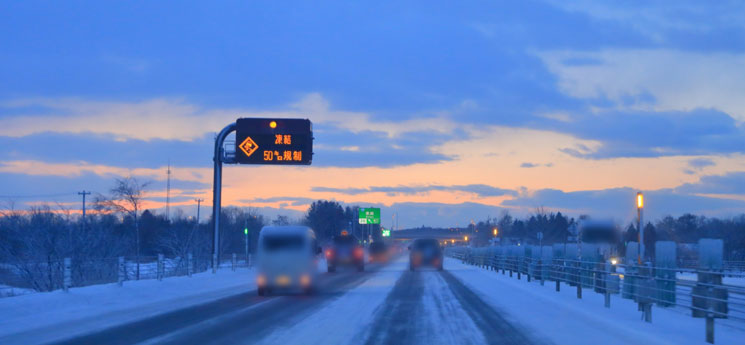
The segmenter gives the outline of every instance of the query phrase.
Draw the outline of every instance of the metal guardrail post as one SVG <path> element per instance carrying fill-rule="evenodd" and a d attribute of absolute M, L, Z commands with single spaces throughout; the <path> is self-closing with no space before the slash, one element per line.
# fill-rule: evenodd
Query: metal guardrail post
<path fill-rule="evenodd" d="M 193 264 L 193 258 L 192 253 L 188 253 L 187 256 L 187 276 L 190 277 L 192 276 Z"/>
<path fill-rule="evenodd" d="M 71 273 L 71 259 L 69 258 L 64 258 L 64 273 L 63 288 L 65 292 L 69 292 L 68 291 L 72 284 Z"/>
<path fill-rule="evenodd" d="M 157 279 L 161 282 L 164 275 L 164 255 L 162 254 L 158 254 L 157 260 Z"/>
<path fill-rule="evenodd" d="M 118 258 L 118 285 L 121 286 L 123 285 L 123 282 L 126 278 L 126 267 L 124 259 L 125 258 L 121 256 L 119 257 Z"/>
<path fill-rule="evenodd" d="M 236 261 L 237 263 L 236 253 L 232 253 L 231 267 L 232 271 L 235 271 L 236 269 Z"/>
<path fill-rule="evenodd" d="M 576 294 L 578 299 L 582 299 L 582 291 L 581 272 L 581 264 L 578 260 L 576 263 L 577 270 L 576 271 L 577 278 L 576 287 L 577 289 Z"/>
<path fill-rule="evenodd" d="M 217 254 L 213 254 L 212 261 L 212 272 L 213 274 L 217 272 L 218 266 L 219 265 L 218 260 L 218 256 Z"/>
<path fill-rule="evenodd" d="M 720 239 L 701 239 L 699 242 L 699 263 L 698 280 L 692 291 L 692 313 L 693 317 L 702 318 L 706 318 L 706 342 L 714 344 L 714 318 L 728 318 L 728 298 L 729 292 L 723 285 L 722 281 L 723 275 L 723 241 Z"/>
<path fill-rule="evenodd" d="M 610 295 L 610 291 L 609 286 L 611 274 L 611 263 L 609 262 L 605 262 L 604 269 L 604 275 L 603 279 L 604 283 L 604 305 L 606 308 L 610 308 L 610 302 L 611 304 Z"/>

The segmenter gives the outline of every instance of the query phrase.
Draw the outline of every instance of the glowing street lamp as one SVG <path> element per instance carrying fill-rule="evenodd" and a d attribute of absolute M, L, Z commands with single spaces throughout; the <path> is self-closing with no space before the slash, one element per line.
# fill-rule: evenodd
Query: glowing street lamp
<path fill-rule="evenodd" d="M 642 224 L 642 219 L 644 203 L 644 197 L 642 192 L 638 192 L 636 200 L 637 208 L 637 224 L 639 247 L 638 260 L 638 264 L 642 265 L 642 261 L 645 257 L 644 234 L 644 230 Z"/>
<path fill-rule="evenodd" d="M 464 236 L 464 241 L 467 242 L 468 242 L 468 236 Z"/>
<path fill-rule="evenodd" d="M 495 238 L 498 234 L 498 229 L 495 227 L 493 230 L 493 235 Z"/>

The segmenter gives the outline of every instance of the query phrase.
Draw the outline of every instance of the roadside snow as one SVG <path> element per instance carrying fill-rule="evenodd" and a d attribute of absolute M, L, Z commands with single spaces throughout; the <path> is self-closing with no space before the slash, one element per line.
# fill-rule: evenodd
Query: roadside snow
<path fill-rule="evenodd" d="M 174 277 L 158 280 L 127 281 L 121 288 L 116 283 L 74 288 L 67 292 L 57 291 L 10 297 L 0 299 L 0 310 L 2 314 L 0 321 L 0 344 L 27 344 L 47 342 L 66 337 L 83 334 L 157 315 L 166 312 L 204 303 L 248 291 L 255 288 L 254 271 L 242 267 L 234 272 L 229 269 L 222 269 L 213 275 L 211 271 L 195 274 L 191 277 Z"/>
<path fill-rule="evenodd" d="M 532 331 L 537 337 L 546 339 L 556 344 L 620 345 L 627 344 L 707 344 L 704 340 L 705 323 L 703 319 L 695 319 L 678 311 L 653 307 L 653 323 L 647 323 L 641 320 L 641 315 L 633 301 L 622 299 L 617 295 L 612 295 L 611 308 L 604 308 L 603 295 L 596 293 L 590 289 L 583 289 L 583 299 L 576 299 L 576 289 L 562 283 L 561 292 L 556 292 L 554 282 L 547 282 L 544 287 L 535 281 L 527 283 L 525 277 L 521 280 L 473 266 L 462 264 L 458 259 L 446 258 L 445 267 L 471 289 L 483 296 L 484 300 L 509 319 Z M 718 326 L 715 332 L 716 344 L 743 344 L 745 332 L 726 327 Z"/>

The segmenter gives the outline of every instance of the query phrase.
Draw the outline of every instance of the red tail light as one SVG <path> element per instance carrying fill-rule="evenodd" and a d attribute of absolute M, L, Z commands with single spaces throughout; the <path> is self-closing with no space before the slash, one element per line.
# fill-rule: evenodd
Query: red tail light
<path fill-rule="evenodd" d="M 356 248 L 354 252 L 355 256 L 355 257 L 359 258 L 363 256 L 363 250 L 360 248 Z"/>
<path fill-rule="evenodd" d="M 328 258 L 331 258 L 333 256 L 333 252 L 332 250 L 328 250 L 324 253 L 326 253 L 326 257 Z"/>

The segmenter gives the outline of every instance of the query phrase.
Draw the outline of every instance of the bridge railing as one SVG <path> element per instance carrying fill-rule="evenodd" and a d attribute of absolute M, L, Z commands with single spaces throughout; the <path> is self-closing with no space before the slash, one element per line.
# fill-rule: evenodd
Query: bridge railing
<path fill-rule="evenodd" d="M 636 260 L 624 260 L 620 259 L 607 260 L 589 250 L 584 257 L 572 246 L 569 251 L 554 251 L 559 247 L 517 246 L 491 246 L 487 247 L 450 247 L 445 250 L 447 256 L 460 260 L 464 263 L 525 280 L 539 282 L 543 286 L 546 281 L 555 283 L 555 291 L 560 291 L 562 284 L 576 289 L 577 298 L 581 299 L 583 292 L 587 290 L 604 295 L 604 305 L 610 309 L 612 296 L 633 300 L 637 303 L 643 320 L 652 323 L 652 306 L 663 308 L 705 320 L 706 338 L 710 343 L 714 343 L 714 320 L 719 319 L 718 324 L 745 331 L 745 271 L 736 271 L 722 263 L 706 266 L 704 260 L 695 268 L 681 268 L 674 265 L 675 261 L 664 257 L 640 265 Z M 636 253 L 631 253 L 632 259 Z"/>

